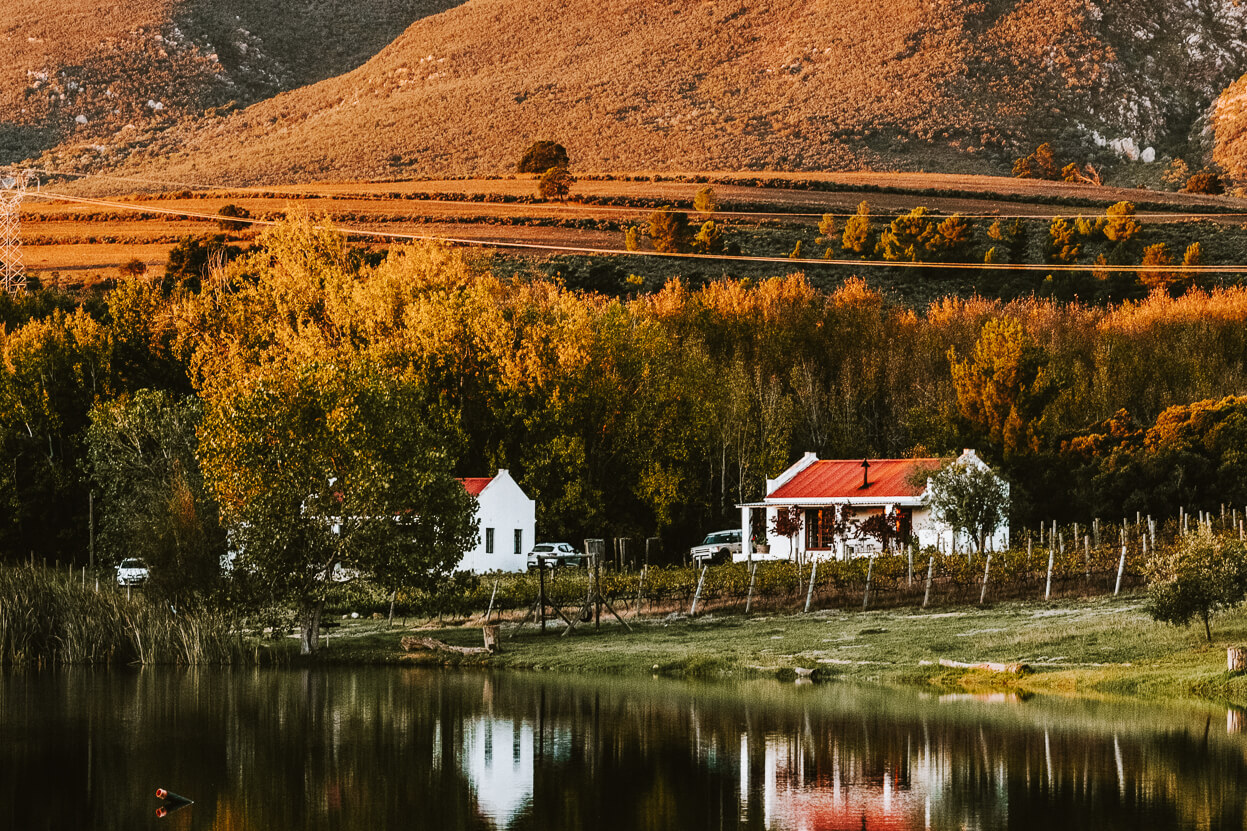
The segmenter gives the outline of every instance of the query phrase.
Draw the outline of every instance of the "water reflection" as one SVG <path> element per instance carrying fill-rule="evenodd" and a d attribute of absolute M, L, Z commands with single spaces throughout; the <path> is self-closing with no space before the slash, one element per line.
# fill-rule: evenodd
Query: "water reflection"
<path fill-rule="evenodd" d="M 765 682 L 730 687 L 655 681 L 590 681 L 381 669 L 358 671 L 68 673 L 0 676 L 0 828 L 357 829 L 742 829 L 1243 828 L 1247 822 L 1247 749 L 1239 712 L 1205 707 L 1123 706 L 1091 701 L 1029 699 L 1009 695 L 940 697 L 837 686 L 786 686 Z M 193 807 L 157 821 L 154 789 L 164 786 L 197 800 Z"/>

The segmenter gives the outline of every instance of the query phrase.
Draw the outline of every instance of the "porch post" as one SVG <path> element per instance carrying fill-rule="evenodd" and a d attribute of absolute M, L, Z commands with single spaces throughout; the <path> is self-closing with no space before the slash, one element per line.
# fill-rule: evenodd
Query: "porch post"
<path fill-rule="evenodd" d="M 742 554 L 747 562 L 751 560 L 753 552 L 752 543 L 752 509 L 748 507 L 741 507 Z"/>

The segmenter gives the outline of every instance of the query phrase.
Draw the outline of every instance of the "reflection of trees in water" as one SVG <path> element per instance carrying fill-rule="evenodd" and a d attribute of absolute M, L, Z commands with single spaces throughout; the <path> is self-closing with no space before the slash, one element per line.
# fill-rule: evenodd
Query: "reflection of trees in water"
<path fill-rule="evenodd" d="M 1247 811 L 1239 786 L 1247 777 L 1242 739 L 1225 736 L 1224 723 L 1181 715 L 1068 702 L 943 704 L 906 694 L 835 687 L 799 690 L 779 685 L 693 686 L 658 681 L 594 682 L 515 675 L 491 676 L 387 669 L 372 671 L 285 671 L 92 673 L 0 677 L 0 770 L 0 827 L 127 829 L 151 817 L 154 787 L 168 787 L 196 798 L 195 826 L 223 829 L 540 828 L 578 829 L 859 827 L 863 815 L 871 828 L 949 827 L 1082 828 L 1243 827 Z"/>

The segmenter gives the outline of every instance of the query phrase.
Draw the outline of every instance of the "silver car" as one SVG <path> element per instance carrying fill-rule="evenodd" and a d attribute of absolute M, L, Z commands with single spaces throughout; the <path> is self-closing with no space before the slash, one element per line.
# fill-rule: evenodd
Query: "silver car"
<path fill-rule="evenodd" d="M 720 531 L 712 532 L 705 537 L 701 544 L 690 549 L 690 554 L 695 565 L 700 566 L 711 563 L 724 563 L 729 562 L 742 551 L 742 534 L 740 529 L 727 529 Z"/>
<path fill-rule="evenodd" d="M 134 558 L 129 558 L 123 560 L 117 568 L 116 573 L 116 579 L 119 586 L 126 586 L 141 585 L 149 579 L 149 570 L 142 560 Z"/>
<path fill-rule="evenodd" d="M 569 543 L 561 542 L 557 543 L 537 543 L 527 556 L 527 567 L 531 570 L 536 569 L 540 562 L 548 568 L 560 566 L 580 566 L 584 564 L 584 555 L 579 552 Z"/>

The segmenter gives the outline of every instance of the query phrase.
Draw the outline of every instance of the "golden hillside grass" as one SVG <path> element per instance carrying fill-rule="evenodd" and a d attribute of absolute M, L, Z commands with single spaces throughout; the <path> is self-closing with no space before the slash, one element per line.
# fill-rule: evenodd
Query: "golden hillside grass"
<path fill-rule="evenodd" d="M 1162 147 L 1184 143 L 1193 120 L 1247 64 L 1238 47 L 1247 10 L 1216 0 L 1202 17 L 1176 1 L 1107 8 L 1080 0 L 1011 0 L 989 3 L 879 3 L 874 0 L 781 0 L 770 4 L 640 2 L 472 0 L 418 22 L 367 64 L 346 75 L 276 97 L 226 119 L 152 140 L 133 166 L 151 172 L 228 184 L 507 171 L 534 137 L 557 139 L 570 148 L 574 170 L 936 169 L 967 172 L 1004 171 L 1020 149 L 1083 128 Z M 1192 33 L 1217 48 L 1196 56 L 1182 44 Z"/>

